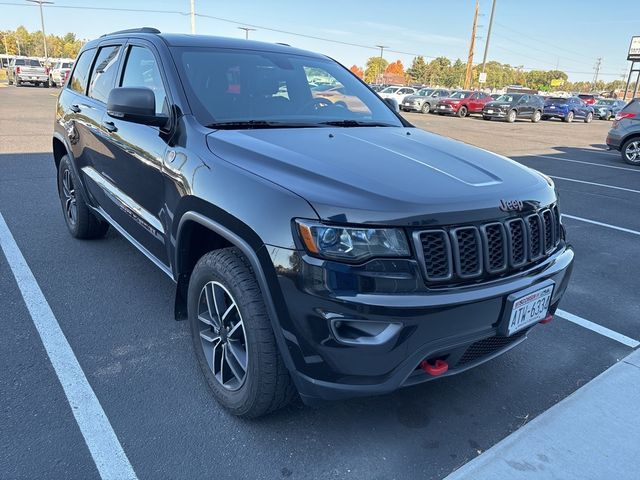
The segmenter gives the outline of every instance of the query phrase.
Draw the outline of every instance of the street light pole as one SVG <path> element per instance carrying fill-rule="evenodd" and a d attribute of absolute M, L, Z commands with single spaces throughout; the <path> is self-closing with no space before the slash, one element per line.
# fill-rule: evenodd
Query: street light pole
<path fill-rule="evenodd" d="M 40 5 L 39 6 L 41 20 L 41 24 L 43 39 L 44 53 L 45 59 L 48 59 L 48 52 L 46 39 L 46 35 L 44 23 L 43 9 L 42 6 L 44 4 L 53 4 L 53 1 L 45 0 L 26 0 L 26 1 Z"/>
<path fill-rule="evenodd" d="M 382 66 L 383 58 L 383 53 L 385 48 L 388 48 L 388 46 L 380 45 L 376 45 L 376 47 L 380 48 L 380 52 L 379 73 L 378 72 L 379 78 L 379 83 L 382 83 L 383 77 L 383 70 Z"/>
<path fill-rule="evenodd" d="M 195 0 L 190 0 L 190 14 L 191 30 L 191 34 L 195 34 L 196 33 L 195 20 Z"/>
<path fill-rule="evenodd" d="M 493 0 L 488 29 L 486 41 L 484 50 L 482 66 L 481 70 L 483 74 L 485 71 L 485 66 L 487 58 L 489 46 L 490 39 L 491 35 L 495 9 L 496 4 L 496 0 Z"/>
<path fill-rule="evenodd" d="M 238 29 L 246 31 L 245 32 L 245 39 L 248 40 L 249 38 L 249 32 L 251 31 L 255 31 L 258 29 L 246 27 L 237 27 Z"/>

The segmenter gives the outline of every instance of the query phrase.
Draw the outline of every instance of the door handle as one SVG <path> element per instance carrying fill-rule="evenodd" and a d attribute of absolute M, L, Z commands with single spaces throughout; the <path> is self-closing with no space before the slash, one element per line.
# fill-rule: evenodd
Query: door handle
<path fill-rule="evenodd" d="M 76 104 L 71 104 L 69 108 L 72 112 L 76 113 L 80 113 L 81 112 L 81 108 Z"/>
<path fill-rule="evenodd" d="M 103 125 L 107 131 L 112 132 L 116 132 L 118 129 L 114 123 L 110 121 L 105 121 L 104 120 Z"/>

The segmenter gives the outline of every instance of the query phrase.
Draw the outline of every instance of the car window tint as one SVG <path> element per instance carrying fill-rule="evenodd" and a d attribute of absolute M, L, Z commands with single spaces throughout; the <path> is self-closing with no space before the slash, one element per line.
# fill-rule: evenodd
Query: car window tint
<path fill-rule="evenodd" d="M 627 113 L 640 113 L 640 101 L 636 100 L 632 100 L 631 102 L 624 107 L 621 111 Z"/>
<path fill-rule="evenodd" d="M 156 114 L 166 113 L 166 92 L 162 80 L 161 74 L 154 55 L 148 48 L 137 46 L 132 46 L 129 50 L 120 87 L 142 87 L 151 89 L 154 93 Z"/>
<path fill-rule="evenodd" d="M 91 74 L 88 93 L 88 96 L 106 104 L 109 93 L 113 87 L 117 70 L 119 54 L 121 46 L 108 46 L 100 48 Z"/>
<path fill-rule="evenodd" d="M 89 69 L 96 49 L 89 49 L 82 52 L 76 63 L 76 65 L 70 80 L 68 83 L 68 87 L 78 93 L 85 94 L 89 73 Z"/>

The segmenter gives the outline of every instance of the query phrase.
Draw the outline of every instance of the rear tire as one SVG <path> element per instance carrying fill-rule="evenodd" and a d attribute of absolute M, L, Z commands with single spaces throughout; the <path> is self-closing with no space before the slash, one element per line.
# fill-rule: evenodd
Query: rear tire
<path fill-rule="evenodd" d="M 295 387 L 281 357 L 260 289 L 250 265 L 240 251 L 234 247 L 209 252 L 198 261 L 191 275 L 188 290 L 188 307 L 189 319 L 196 357 L 207 382 L 216 400 L 234 415 L 249 418 L 255 418 L 286 406 L 296 395 Z M 224 316 L 217 312 L 225 312 Z"/>
<path fill-rule="evenodd" d="M 607 113 L 605 115 L 604 120 L 608 121 L 610 120 L 612 116 L 612 112 L 611 111 L 607 111 Z"/>
<path fill-rule="evenodd" d="M 572 122 L 574 118 L 574 113 L 575 112 L 571 111 L 563 118 L 563 120 L 566 123 L 572 123 Z"/>
<path fill-rule="evenodd" d="M 467 116 L 468 114 L 468 110 L 466 106 L 461 106 L 458 111 L 457 114 L 458 117 L 463 118 Z"/>
<path fill-rule="evenodd" d="M 102 238 L 106 233 L 110 225 L 97 217 L 89 208 L 79 188 L 80 183 L 71 166 L 70 158 L 65 154 L 60 161 L 58 172 L 58 190 L 66 225 L 70 233 L 74 238 L 85 239 Z"/>
<path fill-rule="evenodd" d="M 517 112 L 514 108 L 513 110 L 510 110 L 508 114 L 506 119 L 508 123 L 514 123 L 517 117 Z"/>
<path fill-rule="evenodd" d="M 21 81 L 17 79 L 15 81 L 15 85 L 16 87 L 20 87 L 21 85 Z"/>
<path fill-rule="evenodd" d="M 632 165 L 639 166 L 640 164 L 640 137 L 635 137 L 628 140 L 622 145 L 621 150 L 622 159 L 627 163 Z"/>
<path fill-rule="evenodd" d="M 536 110 L 533 115 L 531 119 L 532 123 L 537 123 L 541 120 L 542 116 L 542 114 L 540 110 Z"/>
<path fill-rule="evenodd" d="M 591 123 L 593 119 L 593 113 L 591 112 L 589 112 L 586 116 L 584 120 L 584 123 Z"/>

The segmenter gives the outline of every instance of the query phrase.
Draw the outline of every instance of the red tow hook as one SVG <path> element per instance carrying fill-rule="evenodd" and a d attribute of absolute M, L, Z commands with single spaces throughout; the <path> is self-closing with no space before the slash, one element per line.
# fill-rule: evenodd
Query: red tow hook
<path fill-rule="evenodd" d="M 553 315 L 552 314 L 548 314 L 544 319 L 539 322 L 541 324 L 546 324 L 550 323 L 553 319 Z"/>
<path fill-rule="evenodd" d="M 420 368 L 424 370 L 428 374 L 432 376 L 440 376 L 448 371 L 448 363 L 442 359 L 438 359 L 432 364 L 427 361 L 428 360 L 424 360 L 419 364 Z"/>

